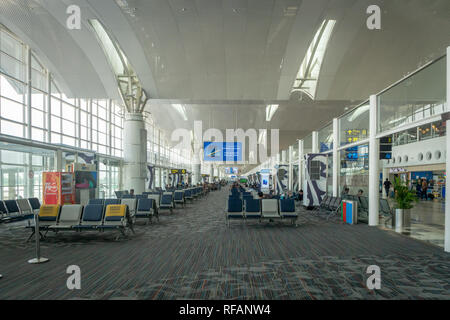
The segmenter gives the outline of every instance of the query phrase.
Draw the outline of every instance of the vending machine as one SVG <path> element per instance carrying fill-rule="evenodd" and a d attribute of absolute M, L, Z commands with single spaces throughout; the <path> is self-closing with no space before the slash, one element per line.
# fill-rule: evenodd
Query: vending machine
<path fill-rule="evenodd" d="M 75 204 L 75 187 L 74 174 L 70 172 L 44 172 L 42 176 L 43 178 L 43 203 L 46 205 L 53 205 L 57 204 L 61 205 L 68 204 Z"/>

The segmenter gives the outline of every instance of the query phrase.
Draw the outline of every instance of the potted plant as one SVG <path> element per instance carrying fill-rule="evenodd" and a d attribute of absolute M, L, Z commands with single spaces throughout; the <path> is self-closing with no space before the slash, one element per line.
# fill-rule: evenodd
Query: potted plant
<path fill-rule="evenodd" d="M 404 226 L 409 226 L 410 220 L 410 209 L 413 208 L 413 203 L 419 200 L 417 197 L 416 192 L 409 189 L 408 185 L 408 181 L 403 182 L 397 176 L 394 180 L 395 204 L 395 225 L 396 229 L 400 229 Z"/>

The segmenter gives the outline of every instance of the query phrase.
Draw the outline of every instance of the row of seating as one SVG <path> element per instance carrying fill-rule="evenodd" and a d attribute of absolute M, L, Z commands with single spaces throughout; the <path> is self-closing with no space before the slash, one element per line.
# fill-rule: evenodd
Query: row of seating
<path fill-rule="evenodd" d="M 130 229 L 134 234 L 133 221 L 128 206 L 124 204 L 119 204 L 115 205 L 111 204 L 106 206 L 106 211 L 102 204 L 89 204 L 85 206 L 77 204 L 69 205 L 42 205 L 38 213 L 40 230 L 47 231 L 52 231 L 57 232 L 67 230 L 77 231 L 80 232 L 84 230 L 95 230 L 99 231 L 112 230 L 116 230 L 120 231 L 122 235 L 126 237 L 126 229 Z M 27 241 L 29 241 L 36 231 L 35 225 L 26 227 L 31 229 L 32 233 Z M 42 238 L 46 236 L 41 234 Z"/>
<path fill-rule="evenodd" d="M 157 196 L 157 199 L 153 198 L 129 199 L 90 199 L 87 205 L 102 205 L 105 211 L 108 205 L 117 205 L 121 204 L 127 206 L 130 213 L 130 216 L 134 219 L 144 218 L 148 219 L 151 224 L 153 216 L 155 216 L 159 222 L 159 206 L 157 200 L 159 200 L 159 196 Z"/>
<path fill-rule="evenodd" d="M 26 199 L 8 200 L 0 201 L 0 222 L 9 222 L 30 219 L 33 217 L 34 213 L 38 212 L 41 206 L 39 199 L 35 198 Z"/>
<path fill-rule="evenodd" d="M 320 204 L 318 208 L 319 211 L 327 211 L 333 213 L 339 211 L 342 200 L 346 200 L 356 201 L 358 205 L 358 221 L 368 223 L 368 214 L 369 208 L 368 197 L 364 196 L 349 195 L 345 195 L 342 199 L 339 197 L 333 197 L 325 195 Z M 390 218 L 392 217 L 392 211 L 387 200 L 380 198 L 379 201 L 379 213 L 384 216 Z"/>
<path fill-rule="evenodd" d="M 290 219 L 292 224 L 296 223 L 298 216 L 295 207 L 295 201 L 292 199 L 284 199 L 280 200 L 276 199 L 254 199 L 246 198 L 244 207 L 244 201 L 238 198 L 229 198 L 227 202 L 226 215 L 227 224 L 229 225 L 231 219 L 245 219 L 243 220 L 257 219 L 261 222 L 263 219 L 267 219 L 271 220 L 276 219 Z"/>
<path fill-rule="evenodd" d="M 111 199 L 90 199 L 88 204 L 100 204 L 104 205 L 115 204 L 124 204 L 129 205 L 128 206 L 133 217 L 139 202 L 147 204 L 149 202 L 144 200 L 153 200 L 154 206 L 154 210 L 157 215 L 160 210 L 169 210 L 171 213 L 177 204 L 184 207 L 187 199 L 191 199 L 190 193 L 186 196 L 184 191 L 180 191 L 170 192 L 165 192 L 162 194 L 147 194 L 143 197 L 139 198 L 133 198 Z"/>

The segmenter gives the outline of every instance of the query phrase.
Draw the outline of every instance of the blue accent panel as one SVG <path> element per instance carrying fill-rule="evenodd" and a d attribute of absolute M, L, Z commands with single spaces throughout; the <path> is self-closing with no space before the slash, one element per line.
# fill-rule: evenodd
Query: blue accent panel
<path fill-rule="evenodd" d="M 56 217 L 39 217 L 39 221 L 56 221 Z"/>
<path fill-rule="evenodd" d="M 105 221 L 121 221 L 123 217 L 121 216 L 107 216 L 109 217 L 105 217 Z"/>
<path fill-rule="evenodd" d="M 353 217 L 352 213 L 353 209 L 353 205 L 352 202 L 346 202 L 346 221 L 347 223 L 352 224 L 353 222 Z"/>

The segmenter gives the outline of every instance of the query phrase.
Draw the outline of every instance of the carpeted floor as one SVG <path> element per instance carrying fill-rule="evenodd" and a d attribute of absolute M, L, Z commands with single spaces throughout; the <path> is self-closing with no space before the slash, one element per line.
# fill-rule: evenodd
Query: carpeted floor
<path fill-rule="evenodd" d="M 298 228 L 288 224 L 232 221 L 230 228 L 225 225 L 224 211 L 227 190 L 210 193 L 207 199 L 202 199 L 188 205 L 186 209 L 176 209 L 173 214 L 163 213 L 158 224 L 136 226 L 136 236 L 114 242 L 115 234 L 85 233 L 81 235 L 67 232 L 56 235 L 49 233 L 41 248 L 43 257 L 50 258 L 50 262 L 39 265 L 29 265 L 26 260 L 34 257 L 34 242 L 24 243 L 30 232 L 24 229 L 24 223 L 0 224 L 0 273 L 4 276 L 0 281 L 0 299 L 450 299 L 450 257 L 441 248 L 388 231 L 365 225 L 344 225 L 337 220 L 329 221 L 306 212 L 301 213 Z M 381 290 L 366 289 L 366 270 L 369 265 L 378 265 L 381 269 Z M 70 265 L 78 265 L 81 269 L 81 290 L 68 290 L 66 268 Z"/>

